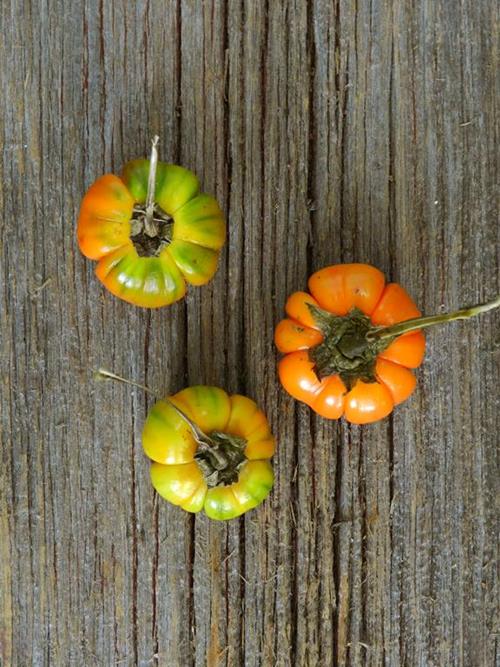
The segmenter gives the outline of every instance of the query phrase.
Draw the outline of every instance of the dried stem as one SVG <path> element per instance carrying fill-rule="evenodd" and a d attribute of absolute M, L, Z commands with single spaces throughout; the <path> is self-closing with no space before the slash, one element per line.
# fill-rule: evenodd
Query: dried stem
<path fill-rule="evenodd" d="M 194 458 L 200 467 L 208 487 L 230 484 L 237 479 L 239 467 L 246 459 L 244 452 L 246 441 L 224 433 L 214 432 L 211 437 L 207 435 L 179 408 L 169 398 L 164 398 L 163 401 L 167 402 L 170 406 L 188 425 L 197 444 L 197 451 Z M 156 396 L 148 387 L 134 381 L 126 379 L 105 369 L 99 368 L 95 374 L 96 378 L 105 379 L 110 379 L 140 388 L 149 393 Z"/>
<path fill-rule="evenodd" d="M 182 419 L 187 423 L 191 430 L 194 438 L 198 443 L 211 444 L 210 438 L 203 433 L 196 423 L 192 421 L 189 417 L 168 398 L 164 398 L 163 401 L 167 402 Z M 97 378 L 106 379 L 112 379 L 144 390 L 157 398 L 159 397 L 150 389 L 146 386 L 131 380 L 122 377 L 105 369 L 99 368 L 95 374 Z"/>
<path fill-rule="evenodd" d="M 153 220 L 155 201 L 154 201 L 156 185 L 156 175 L 158 160 L 158 153 L 157 148 L 159 140 L 158 135 L 155 135 L 152 140 L 152 147 L 151 151 L 147 193 L 146 202 L 146 210 L 145 214 L 146 222 L 146 226 L 150 226 Z"/>
<path fill-rule="evenodd" d="M 111 372 L 103 368 L 99 368 L 95 373 L 96 379 L 112 379 L 133 386 L 137 387 L 156 397 L 158 396 L 150 389 L 146 386 L 131 380 L 126 379 Z"/>

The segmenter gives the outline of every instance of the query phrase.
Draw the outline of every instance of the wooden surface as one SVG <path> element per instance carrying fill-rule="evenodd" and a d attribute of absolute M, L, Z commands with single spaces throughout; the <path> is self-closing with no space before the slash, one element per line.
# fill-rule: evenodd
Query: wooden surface
<path fill-rule="evenodd" d="M 0 638 L 3 666 L 214 665 L 494 666 L 496 659 L 497 554 L 495 492 L 499 419 L 499 313 L 432 331 L 415 396 L 382 423 L 362 428 L 323 421 L 285 395 L 277 383 L 273 331 L 290 291 L 303 288 L 311 271 L 338 261 L 368 261 L 407 287 L 426 314 L 492 299 L 499 291 L 499 230 L 496 204 L 495 7 L 493 0 L 313 0 L 265 1 L 3 0 L 0 4 L 1 28 L 1 308 L 2 438 L 0 524 Z M 215 280 L 173 307 L 146 313 L 105 293 L 75 243 L 75 222 L 84 190 L 103 172 L 119 171 L 126 160 L 147 154 L 152 134 L 161 135 L 161 158 L 195 169 L 206 191 L 216 194 L 228 216 L 229 236 Z M 94 369 L 102 366 L 167 393 L 194 383 L 211 383 L 252 396 L 266 409 L 278 439 L 275 491 L 260 509 L 224 525 L 191 516 L 154 497 L 139 436 L 151 399 L 140 390 L 92 379 Z"/>

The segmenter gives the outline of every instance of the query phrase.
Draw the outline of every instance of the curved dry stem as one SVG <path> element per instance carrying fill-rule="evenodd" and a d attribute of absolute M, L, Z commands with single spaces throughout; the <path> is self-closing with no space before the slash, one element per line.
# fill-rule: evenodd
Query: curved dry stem
<path fill-rule="evenodd" d="M 194 422 L 179 408 L 168 398 L 163 398 L 162 400 L 168 403 L 181 418 L 185 421 L 192 431 L 193 436 L 197 443 L 203 443 L 209 445 L 211 442 L 210 438 L 204 434 L 195 422 Z M 142 389 L 156 398 L 160 397 L 146 386 L 131 380 L 122 377 L 105 369 L 99 368 L 94 375 L 99 379 L 110 379 Z"/>
<path fill-rule="evenodd" d="M 244 452 L 246 441 L 235 436 L 219 432 L 212 432 L 211 437 L 207 435 L 179 408 L 169 398 L 164 398 L 163 401 L 167 402 L 170 406 L 188 425 L 197 444 L 197 451 L 194 457 L 202 472 L 208 487 L 230 484 L 237 480 L 240 466 L 246 459 Z M 95 373 L 96 379 L 110 379 L 140 388 L 156 397 L 153 391 L 146 386 L 118 375 L 100 367 Z"/>

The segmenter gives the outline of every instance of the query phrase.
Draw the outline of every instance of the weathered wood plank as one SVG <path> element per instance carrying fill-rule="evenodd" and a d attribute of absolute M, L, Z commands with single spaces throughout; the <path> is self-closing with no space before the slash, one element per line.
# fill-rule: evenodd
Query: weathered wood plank
<path fill-rule="evenodd" d="M 272 329 L 291 290 L 304 288 L 310 272 L 334 261 L 369 261 L 406 286 L 427 313 L 485 300 L 499 292 L 500 252 L 498 223 L 495 84 L 497 7 L 488 0 L 381 2 L 176 0 L 169 2 L 8 0 L 0 4 L 1 246 L 1 366 L 0 639 L 2 665 L 213 665 L 494 665 L 498 546 L 495 504 L 499 420 L 498 313 L 431 333 L 417 393 L 386 422 L 363 428 L 324 422 L 283 394 L 277 383 Z M 82 194 L 95 177 L 145 153 L 153 133 L 161 135 L 161 157 L 196 170 L 206 191 L 216 194 L 229 218 L 228 242 L 215 280 L 173 307 L 148 313 L 120 302 L 104 292 L 75 244 L 74 227 Z M 144 382 L 160 394 L 203 381 L 254 397 L 267 411 L 278 439 L 275 491 L 262 508 L 226 525 L 187 515 L 154 497 L 140 443 L 141 428 L 152 397 L 123 386 L 94 382 L 92 371 L 101 365 Z"/>

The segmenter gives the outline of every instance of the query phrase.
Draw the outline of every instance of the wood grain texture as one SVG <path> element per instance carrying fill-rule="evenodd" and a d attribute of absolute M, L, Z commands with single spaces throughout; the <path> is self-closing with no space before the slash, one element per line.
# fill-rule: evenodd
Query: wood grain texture
<path fill-rule="evenodd" d="M 273 331 L 290 291 L 304 288 L 309 273 L 329 263 L 367 260 L 406 286 L 427 314 L 487 300 L 499 292 L 500 245 L 496 194 L 498 125 L 495 103 L 497 75 L 496 3 L 485 0 L 355 0 L 178 0 L 139 2 L 131 0 L 4 0 L 0 5 L 0 81 L 1 341 L 0 653 L 4 667 L 31 665 L 216 665 L 490 666 L 497 660 L 497 491 L 499 418 L 499 313 L 431 332 L 416 394 L 384 422 L 363 428 L 323 421 L 285 395 L 277 383 Z M 206 191 L 216 194 L 228 217 L 229 235 L 219 271 L 208 287 L 191 290 L 184 302 L 152 313 L 134 308 L 105 293 L 75 244 L 75 223 L 84 190 L 103 172 L 118 171 L 127 159 L 146 154 L 152 134 L 161 135 L 161 157 L 196 170 Z M 193 383 L 211 383 L 252 396 L 267 411 L 278 440 L 275 489 L 264 505 L 241 519 L 222 525 L 183 513 L 155 497 L 139 438 L 150 399 L 142 391 L 93 380 L 93 370 L 101 366 L 145 383 L 159 392 L 173 392 Z"/>

